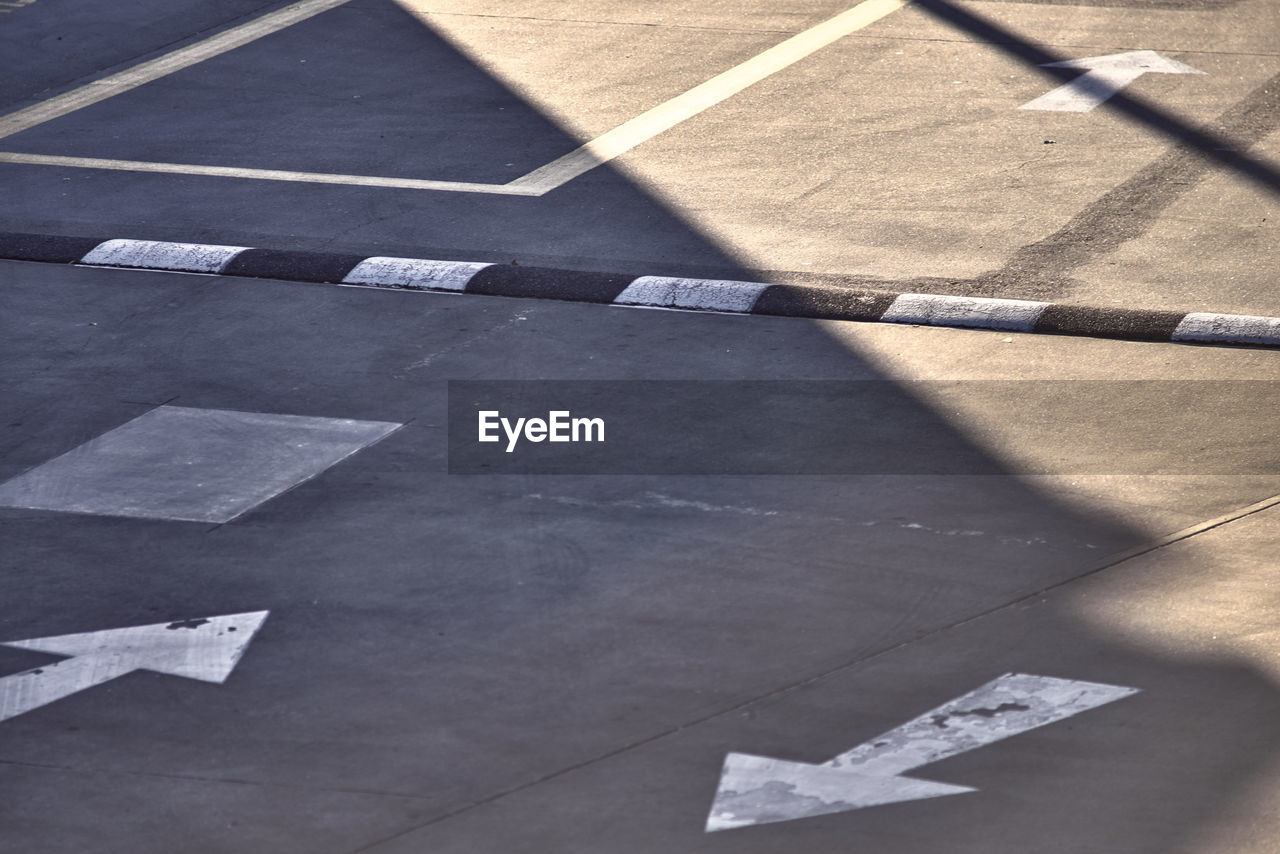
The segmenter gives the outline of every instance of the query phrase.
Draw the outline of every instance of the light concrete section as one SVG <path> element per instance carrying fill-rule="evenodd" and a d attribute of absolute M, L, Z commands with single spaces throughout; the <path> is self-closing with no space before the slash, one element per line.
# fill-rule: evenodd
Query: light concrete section
<path fill-rule="evenodd" d="M 1280 197 L 1262 190 L 1243 178 L 1220 173 L 1207 175 L 1167 207 L 1164 215 L 1145 234 L 1085 266 L 1076 274 L 1080 285 L 1067 298 L 1082 304 L 1105 302 L 1156 305 L 1165 303 L 1172 282 L 1176 282 L 1180 307 L 1191 311 L 1264 314 L 1276 305 L 1276 271 L 1280 269 Z M 1274 132 L 1251 151 L 1274 161 L 1280 153 L 1280 137 Z"/>
<path fill-rule="evenodd" d="M 312 477 L 399 428 L 399 424 L 170 406 L 162 406 L 0 485 L 0 506 L 143 518 L 225 523 Z"/>
<path fill-rule="evenodd" d="M 835 273 L 892 281 L 919 277 L 934 278 L 957 293 L 982 293 L 981 287 L 957 281 L 1001 269 L 1015 249 L 1046 237 L 1165 151 L 1171 141 L 1104 109 L 1083 116 L 1019 111 L 1017 107 L 1059 84 L 1038 70 L 912 6 L 780 77 L 761 84 L 696 123 L 671 132 L 625 162 L 628 169 L 662 191 L 665 197 L 751 265 L 771 269 Z M 1204 70 L 1206 75 L 1148 75 L 1127 91 L 1153 101 L 1193 125 L 1210 122 L 1280 69 L 1268 57 L 1180 53 L 1175 48 L 1223 28 L 1221 19 L 1162 15 L 1169 36 L 1148 36 Z M 1130 44 L 1129 14 L 1114 10 L 987 4 L 980 11 L 1061 54 L 1092 56 Z M 1170 281 L 1181 282 L 1176 255 L 1145 259 L 1148 270 L 1162 269 L 1167 291 L 1151 304 L 1174 307 Z M 741 176 L 740 182 L 707 182 L 681 158 L 681 150 L 700 152 L 699 172 Z M 1050 296 L 1025 282 L 1025 289 L 1005 288 L 1000 296 Z M 1252 13 L 1265 30 L 1273 22 L 1257 8 Z M 790 156 L 760 160 L 760 151 L 784 151 Z M 1066 18 L 1088 33 L 1064 32 Z M 1115 287 L 1107 296 L 1122 299 Z"/>
<path fill-rule="evenodd" d="M 812 54 L 902 8 L 907 0 L 865 0 L 855 6 L 824 22 L 795 35 L 591 140 L 572 152 L 516 180 L 516 184 L 557 187 L 622 154 L 771 76 L 781 72 Z"/>
<path fill-rule="evenodd" d="M 666 2 L 623 11 L 593 2 L 485 7 L 356 0 L 261 39 L 8 139 L 6 228 L 421 257 L 470 258 L 639 274 L 882 285 L 899 291 L 1280 315 L 1264 279 L 1272 243 L 1261 223 L 1267 208 L 1228 192 L 1208 214 L 1197 186 L 1234 171 L 1250 187 L 1280 180 L 1265 149 L 1232 166 L 1230 152 L 1179 160 L 1172 145 L 1202 127 L 1248 145 L 1280 116 L 1265 94 L 1277 67 L 1274 9 L 1259 0 L 1216 6 L 1152 9 L 1115 4 L 921 2 L 888 14 L 684 118 L 611 160 L 540 196 L 551 183 L 510 184 L 852 7 L 842 3 L 765 5 L 748 0 L 687 10 Z M 1203 75 L 1143 74 L 1122 93 L 1153 106 L 1162 119 L 1125 109 L 1122 97 L 1082 115 L 1016 109 L 1065 82 L 1045 63 L 1149 50 L 1204 71 Z M 1212 291 L 1201 271 L 1217 265 L 1236 276 L 1239 305 L 1201 304 Z M 1204 233 L 1194 257 L 1183 259 L 1178 232 L 1194 226 Z"/>

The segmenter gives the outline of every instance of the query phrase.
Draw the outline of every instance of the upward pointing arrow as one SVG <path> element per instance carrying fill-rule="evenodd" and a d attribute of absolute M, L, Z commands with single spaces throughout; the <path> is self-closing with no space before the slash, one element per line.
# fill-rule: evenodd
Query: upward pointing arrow
<path fill-rule="evenodd" d="M 1138 689 L 1025 674 L 1007 674 L 819 765 L 734 753 L 726 756 L 720 782 L 705 828 L 708 832 L 797 819 L 898 802 L 972 792 L 973 788 L 902 776 L 904 772 L 1034 729 L 1136 693 Z"/>
<path fill-rule="evenodd" d="M 64 656 L 62 661 L 0 678 L 0 722 L 136 670 L 142 669 L 216 683 L 224 683 L 269 612 L 262 611 L 8 642 L 0 645 Z"/>
<path fill-rule="evenodd" d="M 1169 59 L 1149 49 L 1111 55 L 1048 63 L 1041 67 L 1083 69 L 1085 73 L 1066 84 L 1020 106 L 1018 109 L 1081 112 L 1088 112 L 1146 73 L 1206 74 L 1192 66 Z"/>

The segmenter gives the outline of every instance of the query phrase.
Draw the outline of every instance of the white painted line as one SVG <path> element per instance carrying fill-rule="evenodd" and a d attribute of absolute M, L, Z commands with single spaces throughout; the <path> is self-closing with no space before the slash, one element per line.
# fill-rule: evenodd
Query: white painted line
<path fill-rule="evenodd" d="M 1137 693 L 1138 689 L 1024 674 L 1007 674 L 822 764 L 814 765 L 735 753 L 726 757 L 717 794 L 707 821 L 707 832 L 822 815 L 889 803 L 958 794 L 975 789 L 900 776 L 905 772 L 1037 728 Z"/>
<path fill-rule="evenodd" d="M 899 295 L 880 319 L 884 322 L 971 327 L 1018 331 L 1032 331 L 1040 315 L 1050 303 L 1019 300 L 907 293 Z"/>
<path fill-rule="evenodd" d="M 613 300 L 613 304 L 744 313 L 749 312 L 768 285 L 747 282 L 646 276 L 635 279 Z"/>
<path fill-rule="evenodd" d="M 343 278 L 343 283 L 387 287 L 434 290 L 462 291 L 477 272 L 491 265 L 487 263 L 469 262 L 452 262 L 380 256 L 365 259 Z"/>
<path fill-rule="evenodd" d="M 82 258 L 80 264 L 98 266 L 118 266 L 138 268 L 210 273 L 218 273 L 236 256 L 249 247 L 196 244 L 126 239 L 113 239 L 101 243 Z"/>
<path fill-rule="evenodd" d="M 1275 345 L 1280 343 L 1280 319 L 1271 317 L 1209 313 L 1190 313 L 1178 324 L 1170 339 L 1176 341 L 1222 342 Z"/>
<path fill-rule="evenodd" d="M 538 197 L 558 187 L 700 113 L 845 36 L 863 28 L 908 4 L 911 0 L 868 0 L 783 42 L 597 137 L 566 155 L 505 184 L 495 184 L 365 176 L 37 154 L 0 151 L 0 163 L 5 163 L 266 180 Z M 350 0 L 305 0 L 196 44 L 0 118 L 0 139 L 164 76 L 345 3 Z"/>
<path fill-rule="evenodd" d="M 261 611 L 133 627 L 8 642 L 1 645 L 69 657 L 61 661 L 0 678 L 0 722 L 139 669 L 215 683 L 224 683 L 269 612 Z"/>
<path fill-rule="evenodd" d="M 71 91 L 31 106 L 0 117 L 0 139 L 104 100 L 251 42 L 348 2 L 350 0 L 302 0 L 196 43 L 92 82 Z"/>
<path fill-rule="evenodd" d="M 572 152 L 511 182 L 509 186 L 536 188 L 543 194 L 622 154 L 834 42 L 873 23 L 906 5 L 910 0 L 863 0 L 865 1 L 828 20 L 785 40 L 772 48 L 649 110 L 581 146 Z"/>
<path fill-rule="evenodd" d="M 1142 50 L 1045 64 L 1041 67 L 1074 68 L 1084 70 L 1084 74 L 1072 81 L 1020 106 L 1018 109 L 1052 111 L 1089 112 L 1146 73 L 1206 74 L 1192 66 L 1164 57 L 1154 51 Z"/>
<path fill-rule="evenodd" d="M 0 152 L 0 162 L 153 173 L 235 178 L 406 189 L 483 193 L 519 196 L 537 196 L 546 191 L 507 185 L 368 176 L 231 167 L 34 154 L 14 152 Z"/>
<path fill-rule="evenodd" d="M 317 475 L 400 428 L 399 423 L 181 407 L 166 405 L 152 410 L 0 485 L 0 506 L 147 519 L 225 523 Z"/>

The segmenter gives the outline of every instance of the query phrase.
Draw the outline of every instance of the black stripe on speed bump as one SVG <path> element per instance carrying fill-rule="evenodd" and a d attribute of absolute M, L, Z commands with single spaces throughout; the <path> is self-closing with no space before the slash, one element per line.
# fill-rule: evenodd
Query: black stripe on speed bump
<path fill-rule="evenodd" d="M 341 283 L 346 275 L 367 256 L 334 253 L 248 249 L 235 256 L 220 272 L 225 275 L 280 279 L 321 283 Z"/>
<path fill-rule="evenodd" d="M 1034 327 L 1035 332 L 1052 333 L 1131 340 L 1167 342 L 1171 340 L 1174 331 L 1185 316 L 1184 312 L 1146 311 L 1051 304 L 1042 311 Z"/>
<path fill-rule="evenodd" d="M 610 303 L 634 280 L 634 276 L 564 270 L 525 266 L 495 264 L 482 269 L 473 276 L 464 290 L 468 293 L 499 296 L 554 299 L 598 303 Z"/>
<path fill-rule="evenodd" d="M 690 302 L 695 310 L 870 322 L 880 321 L 902 293 L 807 286 L 677 279 L 697 294 L 704 290 L 745 289 L 759 296 L 750 307 L 731 301 Z M 464 290 L 469 293 L 528 298 L 547 298 L 596 303 L 614 303 L 627 286 L 637 279 L 633 276 L 511 265 L 487 265 L 472 276 Z M 1141 341 L 1171 342 L 1187 313 L 1110 308 L 1046 304 L 1029 331 Z M 218 274 L 338 284 L 365 256 L 332 253 L 243 249 Z M 1280 348 L 1280 318 L 1198 312 L 1192 329 L 1181 334 L 1177 340 L 1214 344 L 1240 344 Z M 0 232 L 0 259 L 76 264 L 104 241 L 96 238 Z M 944 311 L 930 325 L 1008 329 L 973 321 L 972 298 L 925 294 L 935 307 L 950 307 L 965 315 L 963 321 L 948 321 Z M 993 310 L 1002 305 L 1025 307 L 1024 301 L 986 297 L 982 303 Z M 432 267 L 451 262 L 406 258 L 398 260 Z M 201 248 L 224 250 L 228 247 L 177 243 L 182 249 Z M 121 269 L 166 270 L 162 267 L 120 264 Z M 455 290 L 456 285 L 434 288 L 427 284 L 419 290 Z M 143 241 L 161 247 L 174 247 L 174 243 Z M 671 307 L 669 299 L 655 307 Z M 646 303 L 629 300 L 627 304 L 642 305 Z"/>
<path fill-rule="evenodd" d="M 862 321 L 877 321 L 884 314 L 897 296 L 896 293 L 823 288 L 791 285 L 770 285 L 761 293 L 750 313 L 823 319 Z"/>
<path fill-rule="evenodd" d="M 7 259 L 56 263 L 75 263 L 94 248 L 104 242 L 101 238 L 91 238 L 6 232 L 0 232 L 0 256 Z"/>

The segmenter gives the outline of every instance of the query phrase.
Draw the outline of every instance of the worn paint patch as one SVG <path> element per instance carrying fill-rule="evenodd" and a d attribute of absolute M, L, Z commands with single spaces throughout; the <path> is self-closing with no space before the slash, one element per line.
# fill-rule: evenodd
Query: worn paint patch
<path fill-rule="evenodd" d="M 224 683 L 270 612 L 260 611 L 173 622 L 13 641 L 0 645 L 68 657 L 61 661 L 0 678 L 0 722 L 136 670 L 146 670 L 213 683 Z"/>
<path fill-rule="evenodd" d="M 463 291 L 474 275 L 491 264 L 475 262 L 454 262 L 394 257 L 374 256 L 362 261 L 344 277 L 343 283 L 407 289 Z"/>
<path fill-rule="evenodd" d="M 313 477 L 399 428 L 398 423 L 162 406 L 0 485 L 0 506 L 116 516 L 223 523 L 233 519 L 273 497 Z"/>
<path fill-rule="evenodd" d="M 1133 688 L 1023 674 L 1007 674 L 821 764 L 814 765 L 733 753 L 726 758 L 717 794 L 707 822 L 708 832 L 845 811 L 888 803 L 968 793 L 972 788 L 900 776 L 905 772 L 1043 726 L 1137 693 Z"/>
<path fill-rule="evenodd" d="M 652 276 L 644 276 L 636 279 L 620 293 L 613 303 L 621 305 L 648 306 L 694 310 L 708 310 L 741 313 L 750 312 L 755 303 L 768 286 L 764 284 L 733 281 L 695 279 Z"/>

